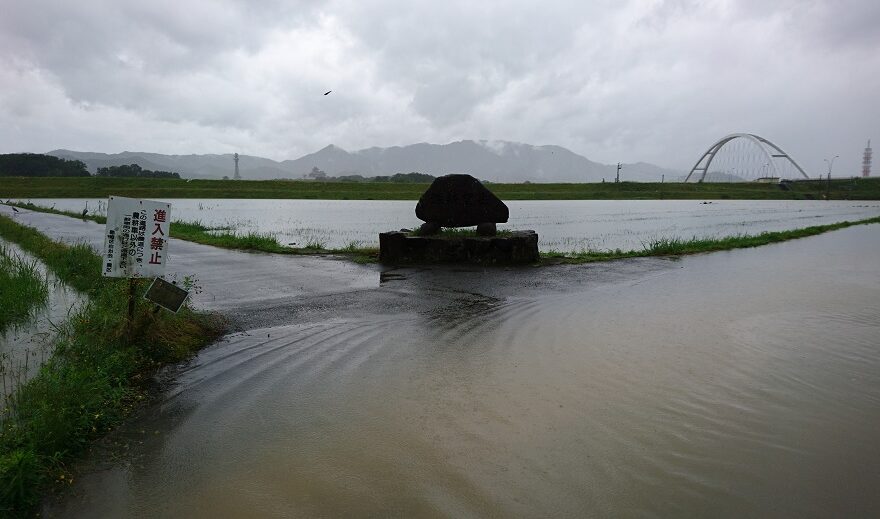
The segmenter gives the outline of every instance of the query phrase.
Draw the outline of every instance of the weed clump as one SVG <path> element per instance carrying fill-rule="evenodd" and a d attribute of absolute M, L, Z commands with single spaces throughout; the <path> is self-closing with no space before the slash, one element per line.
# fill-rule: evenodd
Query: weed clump
<path fill-rule="evenodd" d="M 46 277 L 39 271 L 35 262 L 29 262 L 10 251 L 7 247 L 0 245 L 0 310 L 0 332 L 12 325 L 24 322 L 30 318 L 35 309 L 45 305 L 48 299 L 48 285 Z"/>

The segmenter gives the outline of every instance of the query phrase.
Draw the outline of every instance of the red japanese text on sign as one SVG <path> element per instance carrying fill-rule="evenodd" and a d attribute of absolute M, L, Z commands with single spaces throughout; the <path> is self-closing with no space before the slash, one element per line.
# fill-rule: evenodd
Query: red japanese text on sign
<path fill-rule="evenodd" d="M 108 208 L 102 274 L 109 277 L 152 277 L 165 275 L 165 264 L 168 260 L 168 239 L 171 217 L 171 207 L 169 203 L 112 196 L 108 202 Z"/>

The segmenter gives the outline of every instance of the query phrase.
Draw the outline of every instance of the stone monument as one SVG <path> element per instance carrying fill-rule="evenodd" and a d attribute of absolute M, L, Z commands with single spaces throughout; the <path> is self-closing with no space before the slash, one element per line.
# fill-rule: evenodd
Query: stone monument
<path fill-rule="evenodd" d="M 478 180 L 470 175 L 462 174 L 455 174 L 438 177 L 420 198 L 415 210 L 416 216 L 425 223 L 420 228 L 420 235 L 432 235 L 440 231 L 441 227 L 462 227 L 477 226 L 477 235 L 495 236 L 498 223 L 507 223 L 509 215 L 508 207 Z"/>
<path fill-rule="evenodd" d="M 420 198 L 415 210 L 416 216 L 424 222 L 416 233 L 400 232 L 380 233 L 380 261 L 385 264 L 442 263 L 512 264 L 537 262 L 539 258 L 537 245 L 538 237 L 534 231 L 509 231 L 498 237 L 497 224 L 508 222 L 509 208 L 496 196 L 471 175 L 457 174 L 438 177 Z M 442 227 L 452 228 L 476 226 L 476 236 L 460 235 L 442 235 Z"/>

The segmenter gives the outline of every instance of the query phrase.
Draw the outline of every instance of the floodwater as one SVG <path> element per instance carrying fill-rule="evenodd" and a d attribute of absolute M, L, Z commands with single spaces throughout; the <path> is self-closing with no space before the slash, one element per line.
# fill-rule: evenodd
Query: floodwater
<path fill-rule="evenodd" d="M 718 237 L 774 231 L 880 216 L 880 201 L 777 201 L 716 200 L 705 204 L 698 200 L 622 200 L 590 201 L 509 201 L 510 222 L 499 227 L 503 229 L 532 229 L 539 233 L 541 250 L 571 251 L 621 249 L 640 249 L 648 242 L 662 238 Z M 173 219 L 199 222 L 205 225 L 228 228 L 240 233 L 255 232 L 275 235 L 283 244 L 294 243 L 300 246 L 316 242 L 331 248 L 341 248 L 353 243 L 359 246 L 377 245 L 379 232 L 417 227 L 421 223 L 414 215 L 415 202 L 409 201 L 166 199 L 173 204 Z M 37 205 L 78 212 L 87 207 L 92 213 L 101 214 L 106 211 L 106 199 L 32 199 Z"/>
<path fill-rule="evenodd" d="M 11 326 L 0 333 L 0 379 L 2 379 L 3 398 L 21 383 L 33 377 L 38 371 L 39 367 L 51 353 L 51 348 L 59 328 L 83 301 L 82 295 L 66 285 L 44 267 L 40 261 L 13 243 L 0 239 L 0 245 L 4 246 L 13 254 L 35 264 L 40 274 L 46 278 L 48 287 L 47 303 L 43 307 L 36 308 L 31 318 L 23 323 Z"/>
<path fill-rule="evenodd" d="M 262 311 L 248 314 L 248 323 L 240 323 L 237 318 L 234 326 L 251 326 L 262 320 L 261 316 L 271 304 L 318 294 L 326 296 L 373 288 L 379 285 L 379 279 L 373 270 L 345 261 L 335 261 L 317 257 L 300 257 L 293 261 L 288 256 L 226 250 L 185 241 L 171 239 L 167 249 L 169 254 L 166 278 L 178 281 L 188 277 L 196 283 L 196 289 L 191 295 L 192 300 L 201 308 L 223 312 L 228 314 L 237 313 L 244 307 L 255 306 Z M 52 239 L 68 243 L 85 243 L 99 251 L 103 248 L 105 226 L 94 222 L 22 209 L 16 213 L 8 206 L 0 205 L 0 213 L 5 215 L 24 225 L 35 227 Z"/>
<path fill-rule="evenodd" d="M 515 269 L 364 269 L 376 285 L 333 295 L 308 293 L 261 308 L 254 292 L 240 294 L 248 302 L 236 311 L 241 322 L 263 319 L 266 325 L 228 336 L 189 363 L 166 374 L 173 381 L 157 404 L 113 439 L 128 448 L 78 478 L 70 494 L 46 507 L 46 517 L 863 517 L 880 516 L 880 288 L 880 225 L 868 225 L 764 247 L 686 257 L 679 260 L 648 258 L 590 265 Z M 299 269 L 303 258 L 287 257 L 287 264 Z"/>

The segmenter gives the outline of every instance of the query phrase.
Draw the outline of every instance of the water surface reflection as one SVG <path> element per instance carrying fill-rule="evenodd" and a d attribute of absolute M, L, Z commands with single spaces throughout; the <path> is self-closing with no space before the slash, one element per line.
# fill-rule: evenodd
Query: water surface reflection
<path fill-rule="evenodd" d="M 183 370 L 162 404 L 129 430 L 130 437 L 146 442 L 125 462 L 83 479 L 72 498 L 52 510 L 59 515 L 164 517 L 417 516 L 691 517 L 696 516 L 872 516 L 880 513 L 880 446 L 875 439 L 880 417 L 880 276 L 872 259 L 880 256 L 880 226 L 873 225 L 761 248 L 689 257 L 679 261 L 655 260 L 570 268 L 554 289 L 539 279 L 558 275 L 551 270 L 402 270 L 376 290 L 412 300 L 410 312 L 386 314 L 378 297 L 361 318 L 317 319 L 230 336 Z"/>

